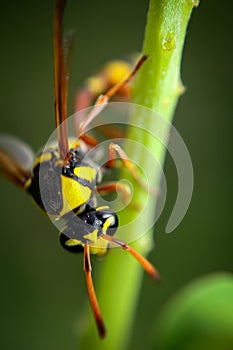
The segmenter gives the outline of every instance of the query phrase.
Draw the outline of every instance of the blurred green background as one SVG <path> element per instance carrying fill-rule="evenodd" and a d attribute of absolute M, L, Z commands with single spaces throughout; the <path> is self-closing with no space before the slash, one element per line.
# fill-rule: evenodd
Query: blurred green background
<path fill-rule="evenodd" d="M 172 161 L 168 156 L 165 169 L 168 186 L 168 197 L 165 209 L 155 229 L 156 246 L 149 258 L 157 266 L 162 276 L 161 284 L 155 287 L 149 279 L 145 278 L 138 307 L 130 349 L 141 349 L 150 332 L 149 325 L 154 323 L 157 316 L 171 296 L 193 279 L 217 271 L 232 271 L 233 264 L 232 253 L 233 238 L 232 233 L 232 165 L 231 161 L 232 119 L 232 66 L 233 58 L 232 35 L 232 4 L 226 1 L 203 1 L 193 14 L 188 30 L 182 66 L 182 78 L 187 91 L 180 101 L 175 118 L 175 125 L 186 143 L 192 157 L 195 179 L 193 198 L 187 214 L 180 226 L 170 235 L 165 234 L 165 227 L 174 203 L 177 189 L 177 175 Z M 0 182 L 1 194 L 1 220 L 0 271 L 1 349 L 48 350 L 74 349 L 77 321 L 87 297 L 82 267 L 82 255 L 75 256 L 64 251 L 59 246 L 56 228 L 37 209 L 25 193 L 1 178 Z M 53 87 L 53 58 L 52 35 L 53 1 L 14 2 L 1 3 L 0 22 L 1 48 L 0 84 L 1 130 L 19 136 L 36 150 L 45 142 L 54 128 Z M 73 28 L 76 32 L 70 93 L 71 97 L 84 79 L 101 64 L 112 58 L 118 58 L 139 50 L 142 45 L 148 2 L 128 0 L 88 2 L 70 0 L 65 15 L 65 29 Z M 95 262 L 93 258 L 94 275 L 104 262 Z"/>

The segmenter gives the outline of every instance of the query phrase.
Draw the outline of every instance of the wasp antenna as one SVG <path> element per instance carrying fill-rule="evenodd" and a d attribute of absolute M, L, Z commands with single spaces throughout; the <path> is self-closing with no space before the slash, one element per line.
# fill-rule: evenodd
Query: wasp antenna
<path fill-rule="evenodd" d="M 95 292 L 92 278 L 91 273 L 92 267 L 91 269 L 90 255 L 89 246 L 87 243 L 84 247 L 84 269 L 86 280 L 88 293 L 91 306 L 95 319 L 99 333 L 100 337 L 103 338 L 106 336 L 106 330 L 102 317 L 100 309 L 97 298 Z"/>
<path fill-rule="evenodd" d="M 101 236 L 102 238 L 111 242 L 119 246 L 124 250 L 128 251 L 141 265 L 149 276 L 155 281 L 157 282 L 159 279 L 159 274 L 155 267 L 144 257 L 125 242 L 106 234 L 102 234 Z"/>
<path fill-rule="evenodd" d="M 68 151 L 68 140 L 66 120 L 67 118 L 67 95 L 68 85 L 66 79 L 66 69 L 64 59 L 64 51 L 62 41 L 62 20 L 66 2 L 65 0 L 57 0 L 55 8 L 54 27 L 54 87 L 55 109 L 55 119 L 57 131 L 59 155 L 64 159 Z"/>

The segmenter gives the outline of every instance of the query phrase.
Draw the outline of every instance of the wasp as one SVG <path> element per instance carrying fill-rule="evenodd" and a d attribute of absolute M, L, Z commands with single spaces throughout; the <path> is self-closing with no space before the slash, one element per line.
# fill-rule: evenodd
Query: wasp
<path fill-rule="evenodd" d="M 128 92 L 127 84 L 133 77 L 145 60 L 147 56 L 142 57 L 131 71 L 129 66 L 125 67 L 125 76 L 112 81 L 110 77 L 110 73 L 96 77 L 95 79 L 106 83 L 107 90 L 104 94 L 99 95 L 94 105 L 101 108 L 93 108 L 86 118 L 78 127 L 76 140 L 68 138 L 67 123 L 67 101 L 72 41 L 71 35 L 63 41 L 62 28 L 62 21 L 66 0 L 57 0 L 55 7 L 53 43 L 54 47 L 54 83 L 55 121 L 57 136 L 57 143 L 49 146 L 41 153 L 35 157 L 30 147 L 20 140 L 12 136 L 0 135 L 0 172 L 4 176 L 31 195 L 37 205 L 47 214 L 58 219 L 62 218 L 63 226 L 59 234 L 61 246 L 72 252 L 84 252 L 84 270 L 89 298 L 100 337 L 105 337 L 106 330 L 92 281 L 90 254 L 101 256 L 105 255 L 111 243 L 129 252 L 142 266 L 145 270 L 154 280 L 158 280 L 158 272 L 150 262 L 125 242 L 114 237 L 119 224 L 117 214 L 107 206 L 99 207 L 96 198 L 96 193 L 104 194 L 116 191 L 117 187 L 117 182 L 102 183 L 102 175 L 103 169 L 91 159 L 85 157 L 88 150 L 93 148 L 99 142 L 85 132 L 87 127 L 105 106 L 111 97 L 122 92 L 126 96 Z M 136 169 L 123 150 L 118 144 L 110 143 L 108 151 L 108 159 L 105 169 L 114 168 L 117 156 L 131 173 L 140 184 L 141 180 Z M 98 94 L 98 90 L 93 89 L 93 81 L 88 83 L 85 99 L 84 90 L 77 94 L 75 109 L 82 109 L 94 96 Z M 116 72 L 116 68 L 123 67 L 118 63 L 115 67 L 111 66 L 110 72 Z M 124 194 L 128 190 L 123 186 L 117 188 Z"/>

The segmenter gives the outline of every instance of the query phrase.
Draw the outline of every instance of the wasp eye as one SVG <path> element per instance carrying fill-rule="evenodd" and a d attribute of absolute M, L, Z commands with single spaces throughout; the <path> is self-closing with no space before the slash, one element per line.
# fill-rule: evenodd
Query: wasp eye
<path fill-rule="evenodd" d="M 104 209 L 106 210 L 97 210 L 96 212 L 96 216 L 102 223 L 102 229 L 109 235 L 113 236 L 115 233 L 117 229 L 118 225 L 118 218 L 115 212 L 109 209 Z"/>

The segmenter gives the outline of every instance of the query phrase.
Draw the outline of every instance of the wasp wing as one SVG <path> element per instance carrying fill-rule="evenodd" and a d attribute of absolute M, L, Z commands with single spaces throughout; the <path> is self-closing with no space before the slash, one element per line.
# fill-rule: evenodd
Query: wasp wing
<path fill-rule="evenodd" d="M 25 143 L 16 137 L 10 135 L 4 134 L 0 134 L 0 173 L 14 183 L 23 189 L 25 183 L 31 176 L 31 172 L 33 164 L 35 157 L 33 150 Z"/>

